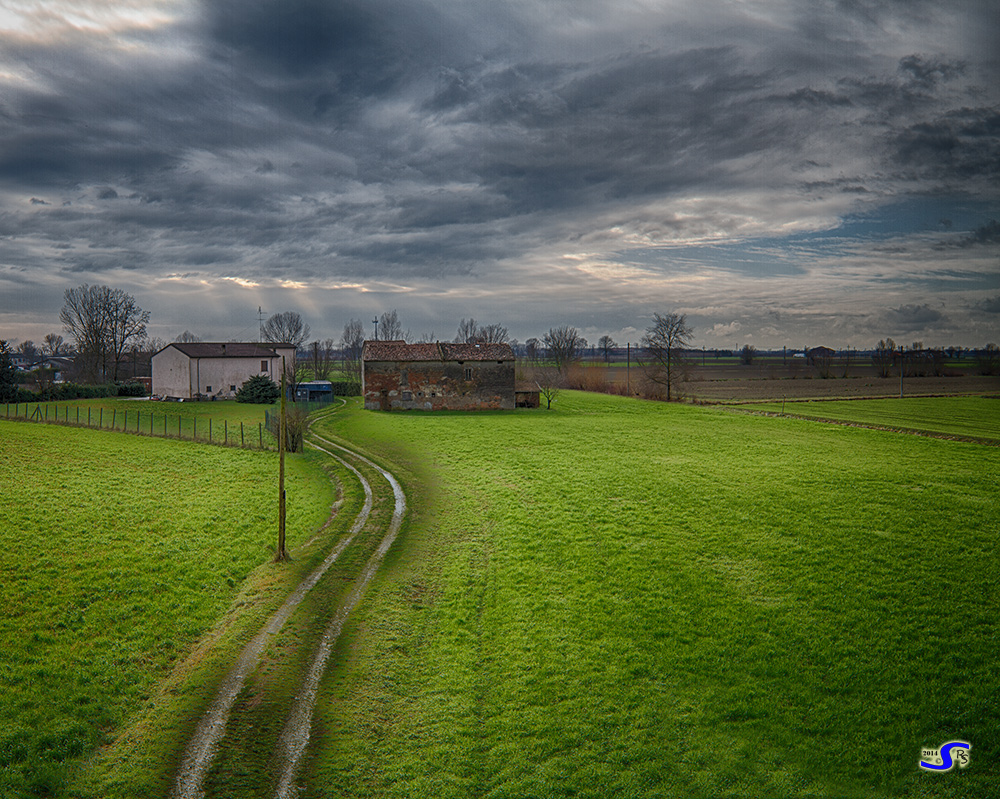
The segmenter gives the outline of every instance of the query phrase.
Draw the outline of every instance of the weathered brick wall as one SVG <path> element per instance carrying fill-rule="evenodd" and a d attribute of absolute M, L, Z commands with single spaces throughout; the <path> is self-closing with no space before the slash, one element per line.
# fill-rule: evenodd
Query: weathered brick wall
<path fill-rule="evenodd" d="M 380 362 L 366 361 L 364 365 L 365 373 L 365 407 L 374 410 L 459 410 L 514 409 L 514 363 L 509 361 L 423 362 Z"/>

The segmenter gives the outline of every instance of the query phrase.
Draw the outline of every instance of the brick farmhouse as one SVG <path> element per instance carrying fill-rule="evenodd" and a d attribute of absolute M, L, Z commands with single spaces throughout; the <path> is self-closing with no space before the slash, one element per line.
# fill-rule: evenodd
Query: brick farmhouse
<path fill-rule="evenodd" d="M 363 350 L 362 391 L 366 408 L 372 410 L 458 410 L 511 409 L 515 408 L 515 356 L 509 344 L 476 343 L 456 344 L 439 342 L 408 344 L 403 341 L 365 341 Z"/>
<path fill-rule="evenodd" d="M 152 393 L 157 396 L 185 399 L 192 399 L 212 397 L 233 398 L 237 390 L 252 376 L 263 374 L 278 382 L 281 376 L 283 355 L 288 369 L 294 369 L 296 348 L 292 344 L 226 343 L 197 342 L 193 343 L 173 343 L 156 352 L 152 358 Z"/>

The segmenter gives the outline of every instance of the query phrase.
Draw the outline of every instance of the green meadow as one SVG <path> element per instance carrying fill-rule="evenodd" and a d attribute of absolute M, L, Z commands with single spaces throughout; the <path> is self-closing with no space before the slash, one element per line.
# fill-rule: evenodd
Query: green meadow
<path fill-rule="evenodd" d="M 210 629 L 238 605 L 243 615 L 264 615 L 263 600 L 280 602 L 309 562 L 278 566 L 271 563 L 277 528 L 277 458 L 276 454 L 0 419 L 0 603 L 0 796 L 65 796 L 95 754 L 153 704 L 174 703 L 174 712 L 192 714 L 205 702 L 203 695 L 162 689 L 165 681 Z M 334 489 L 326 472 L 313 458 L 287 457 L 288 547 L 296 551 L 323 524 L 334 500 Z M 181 717 L 156 745 L 172 752 L 191 719 Z M 226 663 L 216 663 L 206 672 L 200 678 L 212 684 Z M 120 768 L 128 767 L 141 747 L 136 747 Z"/>
<path fill-rule="evenodd" d="M 0 405 L 0 418 L 16 418 L 172 438 L 192 439 L 261 448 L 275 448 L 275 438 L 269 434 L 264 423 L 266 410 L 274 412 L 278 406 L 240 403 L 233 401 L 201 402 L 168 402 L 129 398 L 103 398 L 50 402 L 10 404 Z"/>
<path fill-rule="evenodd" d="M 843 401 L 815 401 L 787 403 L 783 409 L 789 414 L 811 418 L 845 421 L 917 431 L 1000 440 L 1000 397 L 971 396 L 967 397 L 902 398 Z M 781 413 L 782 403 L 754 404 L 753 409 Z"/>
<path fill-rule="evenodd" d="M 353 405 L 321 425 L 398 468 L 415 512 L 341 641 L 318 707 L 306 797 L 877 797 L 988 797 L 1000 782 L 1000 672 L 996 669 L 1000 567 L 995 535 L 1000 526 L 1000 454 L 995 447 L 701 407 L 563 392 L 551 411 L 465 414 L 370 413 Z M 970 767 L 936 775 L 918 768 L 922 749 L 958 739 L 973 743 Z M 944 403 L 926 413 L 955 417 Z M 963 421 L 964 430 L 993 423 Z"/>

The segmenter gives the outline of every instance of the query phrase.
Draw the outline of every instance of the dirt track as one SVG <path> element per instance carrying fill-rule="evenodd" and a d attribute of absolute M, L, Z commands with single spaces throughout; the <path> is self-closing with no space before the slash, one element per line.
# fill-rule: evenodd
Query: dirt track
<path fill-rule="evenodd" d="M 358 469 L 332 450 L 336 450 L 380 473 L 392 490 L 394 501 L 393 513 L 381 542 L 356 577 L 347 596 L 334 608 L 305 681 L 296 696 L 278 746 L 278 763 L 281 775 L 276 797 L 296 796 L 295 780 L 300 760 L 309 739 L 317 690 L 328 660 L 348 616 L 357 604 L 398 534 L 406 508 L 405 496 L 400 485 L 393 475 L 359 454 L 310 432 L 307 443 L 342 464 L 358 478 L 364 490 L 366 499 L 350 530 L 333 548 L 324 560 L 291 594 L 242 652 L 219 688 L 215 699 L 203 715 L 185 749 L 171 796 L 177 799 L 202 799 L 205 795 L 205 779 L 223 741 L 231 709 L 250 675 L 259 667 L 267 645 L 280 631 L 295 610 L 367 523 L 373 506 L 373 492 L 370 484 Z"/>

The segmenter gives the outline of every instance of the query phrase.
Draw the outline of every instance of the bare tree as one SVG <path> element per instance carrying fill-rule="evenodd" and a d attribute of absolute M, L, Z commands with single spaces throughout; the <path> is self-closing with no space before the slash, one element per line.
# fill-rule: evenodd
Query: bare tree
<path fill-rule="evenodd" d="M 196 343 L 202 341 L 201 337 L 198 336 L 186 329 L 184 332 L 174 339 L 174 343 Z"/>
<path fill-rule="evenodd" d="M 542 347 L 542 343 L 536 338 L 532 337 L 525 342 L 525 355 L 529 362 L 536 362 L 540 356 Z"/>
<path fill-rule="evenodd" d="M 309 325 L 304 323 L 299 313 L 292 311 L 272 315 L 263 325 L 263 334 L 266 341 L 272 343 L 286 343 L 294 345 L 297 350 L 309 337 L 310 329 Z"/>
<path fill-rule="evenodd" d="M 560 388 L 560 375 L 558 371 L 540 366 L 533 371 L 533 381 L 539 390 L 540 397 L 545 399 L 547 404 L 547 409 L 551 409 L 551 405 L 558 395 Z"/>
<path fill-rule="evenodd" d="M 504 326 L 498 323 L 483 326 L 479 328 L 477 338 L 487 343 L 493 343 L 500 344 L 507 343 L 509 339 L 508 329 Z"/>
<path fill-rule="evenodd" d="M 613 350 L 618 346 L 610 335 L 603 335 L 598 341 L 598 350 L 607 364 L 610 360 Z"/>
<path fill-rule="evenodd" d="M 50 333 L 45 336 L 43 344 L 41 348 L 42 353 L 51 357 L 62 355 L 65 351 L 64 346 L 64 340 L 62 336 L 54 333 Z"/>
<path fill-rule="evenodd" d="M 979 351 L 977 360 L 979 371 L 981 375 L 992 375 L 1000 372 L 1000 347 L 994 343 L 989 343 L 984 348 Z"/>
<path fill-rule="evenodd" d="M 756 349 L 753 345 L 747 344 L 739 351 L 741 362 L 745 365 L 751 365 L 756 355 Z"/>
<path fill-rule="evenodd" d="M 361 375 L 361 362 L 364 339 L 364 328 L 362 322 L 356 319 L 351 319 L 344 328 L 340 343 L 343 360 L 344 370 L 349 373 L 354 380 L 360 381 Z"/>
<path fill-rule="evenodd" d="M 379 318 L 379 325 L 382 339 L 389 341 L 403 339 L 403 333 L 401 324 L 398 317 L 397 311 L 394 308 L 392 311 L 384 312 Z"/>
<path fill-rule="evenodd" d="M 18 345 L 16 351 L 25 358 L 29 367 L 37 363 L 39 352 L 33 340 L 25 340 Z"/>
<path fill-rule="evenodd" d="M 554 361 L 558 370 L 561 374 L 568 365 L 577 358 L 580 347 L 581 339 L 576 328 L 567 326 L 551 329 L 544 337 L 544 343 L 548 352 L 548 357 Z"/>
<path fill-rule="evenodd" d="M 334 343 L 332 339 L 328 339 L 324 341 L 313 341 L 311 345 L 312 356 L 313 380 L 324 380 L 328 379 L 333 366 L 333 357 Z"/>
<path fill-rule="evenodd" d="M 896 345 L 892 338 L 887 338 L 879 341 L 875 349 L 873 350 L 872 359 L 880 377 L 888 377 L 895 359 Z"/>
<path fill-rule="evenodd" d="M 129 347 L 141 343 L 145 338 L 149 312 L 140 309 L 133 297 L 120 289 L 113 289 L 107 286 L 90 286 L 85 284 L 77 288 L 67 290 L 64 295 L 65 303 L 60 313 L 60 318 L 65 328 L 75 339 L 83 373 L 86 377 L 117 380 L 120 359 Z"/>
<path fill-rule="evenodd" d="M 673 313 L 662 315 L 655 313 L 654 322 L 647 330 L 642 342 L 645 352 L 649 359 L 646 374 L 649 380 L 666 388 L 668 401 L 672 400 L 675 393 L 675 387 L 682 374 L 683 356 L 683 348 L 689 346 L 693 330 L 687 324 L 685 315 Z"/>
<path fill-rule="evenodd" d="M 475 318 L 469 318 L 467 319 L 463 317 L 460 321 L 454 343 L 474 343 L 479 333 L 479 328 Z"/>

